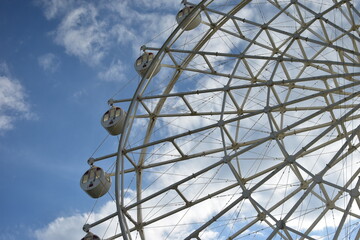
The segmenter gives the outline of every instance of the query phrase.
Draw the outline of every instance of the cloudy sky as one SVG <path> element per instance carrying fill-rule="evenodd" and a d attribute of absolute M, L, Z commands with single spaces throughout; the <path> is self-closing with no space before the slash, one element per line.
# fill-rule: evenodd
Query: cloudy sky
<path fill-rule="evenodd" d="M 140 53 L 140 46 L 149 42 L 162 42 L 168 33 L 164 30 L 171 30 L 175 24 L 174 15 L 180 7 L 180 1 L 123 1 L 107 1 L 99 6 L 96 1 L 54 0 L 1 0 L 0 7 L 0 155 L 2 181 L 0 185 L 2 196 L 0 207 L 0 240 L 27 239 L 64 239 L 62 234 L 70 232 L 62 223 L 64 219 L 82 234 L 83 214 L 91 209 L 93 203 L 79 187 L 79 179 L 87 167 L 86 162 L 107 133 L 100 127 L 100 119 L 107 106 L 107 100 L 113 96 L 130 97 L 140 78 L 133 68 L 133 63 Z M 75 240 L 81 237 L 73 232 Z M 163 29 L 166 34 L 158 35 Z"/>
<path fill-rule="evenodd" d="M 145 88 L 143 96 L 150 97 L 140 103 L 135 113 L 146 117 L 134 119 L 126 151 L 136 163 L 147 150 L 143 192 L 145 196 L 176 183 L 176 190 L 170 188 L 142 204 L 148 222 L 166 212 L 188 203 L 186 199 L 201 200 L 197 206 L 187 209 L 183 216 L 174 214 L 158 224 L 176 223 L 168 234 L 183 236 L 189 230 L 185 224 L 205 221 L 224 208 L 231 217 L 219 215 L 212 223 L 212 227 L 202 233 L 203 239 L 214 239 L 223 231 L 233 232 L 248 221 L 246 209 L 251 209 L 250 196 L 265 206 L 290 205 L 299 197 L 294 194 L 307 188 L 307 183 L 322 185 L 321 175 L 314 174 L 326 166 L 334 148 L 340 149 L 338 137 L 358 129 L 358 116 L 342 131 L 331 130 L 328 140 L 318 134 L 338 116 L 342 118 L 352 105 L 339 105 L 340 110 L 322 111 L 332 101 L 345 96 L 331 93 L 338 83 L 321 77 L 313 82 L 309 76 L 337 75 L 358 76 L 358 64 L 355 57 L 359 39 L 350 33 L 343 34 L 335 24 L 338 14 L 343 28 L 359 32 L 353 23 L 359 19 L 358 13 L 352 22 L 346 11 L 336 8 L 323 19 L 320 13 L 329 6 L 320 1 L 302 1 L 309 5 L 298 7 L 296 1 L 290 1 L 288 12 L 282 12 L 268 27 L 267 23 L 279 9 L 262 1 L 254 1 L 239 12 L 240 18 L 228 22 L 200 49 L 213 52 L 195 56 L 180 77 L 176 79 L 177 61 L 182 62 L 187 55 L 186 51 L 198 43 L 200 34 L 212 29 L 212 23 L 222 18 L 216 11 L 205 14 L 202 25 L 194 31 L 177 36 L 170 53 L 163 52 L 162 71 Z M 141 53 L 140 46 L 145 45 L 160 47 L 177 25 L 175 15 L 182 6 L 181 1 L 157 0 L 113 0 L 99 1 L 77 0 L 1 0 L 0 7 L 0 154 L 2 180 L 0 187 L 2 191 L 0 209 L 0 240 L 48 240 L 79 239 L 85 235 L 81 229 L 85 222 L 92 222 L 115 211 L 113 202 L 101 199 L 95 203 L 79 187 L 80 176 L 88 169 L 87 161 L 89 157 L 96 157 L 117 151 L 118 137 L 110 137 L 100 124 L 100 118 L 108 108 L 107 101 L 111 98 L 118 99 L 131 98 L 141 79 L 134 69 L 134 62 Z M 342 212 L 330 211 L 332 202 L 319 197 L 322 191 L 331 191 L 330 198 L 337 199 L 335 188 L 323 189 L 317 194 L 319 207 L 326 215 L 325 221 L 333 220 L 328 226 L 320 221 L 312 236 L 334 229 Z M 153 130 L 151 145 L 141 146 L 146 132 L 142 126 L 152 121 L 151 114 L 159 101 L 156 96 L 162 93 L 171 80 L 172 75 L 177 82 L 166 91 L 173 95 L 165 99 Z M 349 184 L 355 191 L 347 191 L 342 208 L 357 194 L 354 180 L 359 171 L 358 151 L 348 158 L 344 152 L 344 163 L 349 165 L 346 176 L 354 176 Z M 301 202 L 304 210 L 292 216 L 309 225 L 313 218 L 309 198 Z M 269 230 L 275 222 L 280 229 L 283 224 L 282 216 L 289 217 L 286 206 L 280 210 L 274 207 L 272 223 L 267 222 Z M 127 181 L 129 188 L 125 199 L 134 210 L 135 181 Z M 225 0 L 212 2 L 214 9 L 225 12 L 234 6 Z M 342 166 L 336 166 L 326 177 L 340 180 Z M 166 232 L 154 231 L 156 227 L 147 229 L 154 238 L 163 239 Z M 347 230 L 352 237 L 358 223 L 350 218 Z M 217 53 L 250 54 L 244 59 L 222 55 Z M 196 178 L 181 183 L 180 179 L 187 179 L 189 170 L 197 173 Z M 262 222 L 265 218 L 257 210 L 252 218 Z M 255 184 L 260 175 L 272 188 L 266 188 L 266 184 Z M 192 92 L 188 97 L 180 94 L 196 88 L 205 92 Z M 346 76 L 340 83 L 353 91 Z M 280 187 L 284 175 L 288 184 L 283 191 Z M 282 167 L 278 172 L 272 169 L 278 162 Z M 168 136 L 178 136 L 173 139 L 156 142 Z M 353 146 L 360 146 L 360 141 L 354 137 Z M 280 202 L 293 193 L 295 198 Z M 304 172 L 292 168 L 297 163 Z M 360 205 L 354 207 L 354 214 L 359 212 Z M 157 211 L 150 207 L 164 205 Z M 304 227 L 295 221 L 300 232 Z M 330 46 L 326 47 L 330 39 L 335 43 Z M 313 148 L 305 153 L 304 146 Z M 345 178 L 335 184 L 345 184 Z M 349 36 L 356 40 L 349 44 Z M 124 109 L 128 103 L 119 103 Z M 176 224 L 186 227 L 175 229 Z M 244 184 L 241 188 L 233 182 Z M 207 164 L 207 172 L 201 172 Z M 229 90 L 229 86 L 240 87 Z M 352 104 L 359 103 L 358 97 Z"/>

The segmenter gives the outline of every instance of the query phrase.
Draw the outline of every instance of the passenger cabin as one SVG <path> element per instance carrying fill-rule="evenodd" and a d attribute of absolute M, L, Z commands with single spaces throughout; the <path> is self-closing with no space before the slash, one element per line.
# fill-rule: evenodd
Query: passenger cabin
<path fill-rule="evenodd" d="M 92 166 L 89 170 L 85 172 L 81 179 L 80 184 L 81 188 L 89 195 L 93 198 L 98 198 L 106 194 L 110 188 L 111 186 L 111 179 L 109 175 L 103 171 L 100 167 Z"/>
<path fill-rule="evenodd" d="M 90 232 L 88 232 L 86 236 L 81 239 L 82 240 L 100 240 L 100 238 L 96 235 Z"/>
<path fill-rule="evenodd" d="M 104 128 L 110 133 L 108 134 L 115 135 L 113 136 L 123 133 L 126 115 L 125 111 L 119 107 L 112 106 L 103 116 L 101 120 L 101 123 Z"/>
<path fill-rule="evenodd" d="M 183 30 L 184 30 L 188 31 L 193 29 L 200 25 L 202 18 L 201 20 L 200 10 L 197 10 L 197 11 L 191 18 L 187 19 L 185 18 L 193 11 L 194 7 L 192 6 L 186 6 L 181 10 L 179 11 L 176 17 L 177 23 L 179 24 L 183 21 L 185 20 L 186 22 L 184 26 L 183 25 Z"/>
<path fill-rule="evenodd" d="M 157 61 L 152 64 L 153 61 L 155 56 L 152 52 L 144 52 L 135 62 L 135 66 L 134 66 L 139 75 L 140 75 L 143 77 L 145 77 L 145 75 L 148 69 L 149 69 L 148 73 L 146 77 L 147 79 L 151 77 L 149 76 L 154 76 L 159 72 L 161 67 L 159 61 Z M 151 69 L 150 67 L 151 65 Z"/>

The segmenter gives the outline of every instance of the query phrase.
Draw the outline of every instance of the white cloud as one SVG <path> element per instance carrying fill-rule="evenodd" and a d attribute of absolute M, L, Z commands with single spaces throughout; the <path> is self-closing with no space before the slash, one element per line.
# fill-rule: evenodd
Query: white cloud
<path fill-rule="evenodd" d="M 34 114 L 30 112 L 30 107 L 26 99 L 25 89 L 24 88 L 19 81 L 12 77 L 11 76 L 8 68 L 6 63 L 0 63 L 0 133 L 14 128 L 14 122 L 19 119 L 30 119 L 34 117 Z"/>
<path fill-rule="evenodd" d="M 13 234 L 7 233 L 3 233 L 1 234 L 0 235 L 0 240 L 16 240 L 16 238 Z"/>
<path fill-rule="evenodd" d="M 86 233 L 81 229 L 85 223 L 91 223 L 98 220 L 111 213 L 115 212 L 115 204 L 111 201 L 109 201 L 100 208 L 98 212 L 88 213 L 78 213 L 71 216 L 64 217 L 60 217 L 51 222 L 45 227 L 34 231 L 34 235 L 37 240 L 49 240 L 47 239 L 56 240 L 61 240 L 65 239 L 70 240 L 78 240 L 85 236 Z M 104 224 L 91 231 L 95 234 L 101 237 L 106 230 L 108 224 Z M 116 226 L 117 219 L 114 223 L 110 224 L 110 228 L 109 232 L 113 233 Z"/>
<path fill-rule="evenodd" d="M 54 240 L 61 240 L 65 239 L 70 240 L 77 240 L 82 238 L 86 234 L 81 230 L 81 226 L 78 224 L 86 221 L 87 217 L 85 214 L 79 214 L 74 216 L 66 217 L 59 217 L 42 229 L 36 230 L 34 234 L 37 240 L 45 240 L 49 239 Z"/>
<path fill-rule="evenodd" d="M 0 132 L 4 131 L 5 130 L 9 130 L 13 128 L 12 119 L 11 117 L 5 115 L 1 115 L 0 118 Z"/>
<path fill-rule="evenodd" d="M 58 17 L 60 15 L 64 14 L 69 8 L 73 6 L 75 1 L 71 0 L 39 0 L 36 2 L 42 6 L 43 6 L 45 15 L 48 20 Z"/>
<path fill-rule="evenodd" d="M 41 6 L 43 7 L 45 15 L 48 19 L 59 19 L 60 22 L 57 28 L 53 33 L 54 39 L 56 43 L 64 47 L 67 53 L 76 57 L 90 66 L 103 65 L 106 57 L 114 54 L 114 49 L 118 49 L 122 46 L 130 46 L 135 56 L 139 53 L 140 46 L 150 41 L 154 43 L 153 39 L 156 38 L 156 44 L 161 46 L 169 33 L 157 35 L 167 29 L 170 31 L 175 23 L 175 19 L 176 9 L 173 3 L 171 4 L 163 0 L 154 2 L 154 4 L 141 4 L 131 1 L 109 1 L 105 3 L 98 4 L 95 2 L 76 1 L 70 0 L 65 1 L 51 0 L 52 1 L 39 0 Z M 145 10 L 147 9 L 158 10 L 158 12 L 150 12 Z M 161 6 L 167 6 L 165 14 Z M 168 14 L 170 8 L 172 14 Z"/>
<path fill-rule="evenodd" d="M 79 240 L 87 234 L 81 228 L 86 224 L 90 224 L 101 219 L 117 211 L 115 204 L 113 200 L 110 201 L 106 202 L 98 208 L 98 210 L 93 212 L 79 213 L 74 214 L 70 216 L 63 217 L 59 217 L 54 220 L 42 228 L 33 230 L 33 234 L 36 240 L 65 240 Z M 104 239 L 119 233 L 119 229 L 117 215 L 113 219 L 94 227 L 90 230 L 93 234 L 98 235 L 102 239 Z M 128 192 L 129 196 L 133 197 L 133 191 Z M 125 201 L 129 201 L 129 198 L 125 198 Z"/>
<path fill-rule="evenodd" d="M 108 39 L 107 40 L 106 26 L 105 22 L 97 19 L 98 15 L 98 11 L 92 4 L 88 4 L 71 11 L 62 21 L 55 34 L 55 42 L 65 47 L 67 53 L 75 56 L 79 58 L 83 61 L 91 65 L 99 64 L 106 52 Z"/>
<path fill-rule="evenodd" d="M 100 207 L 98 211 L 90 213 L 77 213 L 70 216 L 62 217 L 57 218 L 42 228 L 33 230 L 32 233 L 36 240 L 64 240 L 62 239 L 71 240 L 78 240 L 85 236 L 85 232 L 81 229 L 85 223 L 90 224 L 103 218 L 115 212 L 116 210 L 114 201 L 109 201 Z M 179 215 L 174 215 L 155 224 L 145 230 L 146 233 L 154 239 L 165 239 L 174 225 L 178 220 Z M 119 233 L 119 229 L 117 215 L 113 220 L 109 220 L 91 229 L 90 231 L 98 236 L 102 239 L 105 239 Z M 192 226 L 190 225 L 185 225 L 173 229 L 173 234 L 166 239 L 172 240 L 180 239 L 188 233 Z M 208 216 L 208 213 L 204 214 L 204 208 L 202 209 L 196 209 L 196 211 L 191 211 L 187 216 L 188 221 L 203 220 Z M 214 239 L 218 234 L 217 232 L 209 231 L 205 231 L 203 234 L 204 239 Z M 143 211 L 145 216 L 147 212 L 152 211 L 151 209 Z M 213 212 L 212 208 L 208 208 L 206 212 Z M 131 198 L 133 198 L 134 192 L 130 192 Z M 155 226 L 164 226 L 169 226 L 158 228 Z M 130 201 L 130 198 L 126 198 L 125 201 Z M 137 239 L 134 234 L 132 239 Z"/>
<path fill-rule="evenodd" d="M 182 5 L 180 5 L 180 1 L 176 1 L 160 0 L 149 1 L 145 0 L 139 0 L 135 1 L 132 1 L 132 3 L 139 7 L 145 7 L 145 8 L 154 10 L 159 8 L 168 9 L 172 9 L 177 8 Z"/>
<path fill-rule="evenodd" d="M 88 5 L 75 9 L 66 16 L 58 30 L 57 37 L 61 36 L 59 43 L 65 47 L 69 53 L 74 55 L 85 61 L 89 60 L 97 65 L 107 53 L 107 43 L 132 44 L 133 47 L 137 43 L 136 39 L 148 39 L 152 32 L 158 32 L 170 26 L 174 16 L 168 15 L 160 17 L 154 14 L 143 14 L 131 8 L 128 1 L 118 1 L 113 10 L 107 9 L 113 14 L 117 13 L 123 23 L 109 27 L 109 22 L 99 16 L 99 7 Z M 242 155 L 242 168 L 238 170 L 246 177 L 251 177 L 277 163 L 284 158 L 277 144 L 271 141 Z M 215 175 L 214 171 L 193 181 L 189 181 L 179 186 L 184 188 L 183 195 L 189 199 L 195 199 L 200 197 L 195 193 L 205 194 L 212 193 L 223 188 L 232 181 L 231 176 L 228 169 Z M 194 221 L 203 222 L 231 201 L 237 196 L 231 190 L 226 197 L 210 200 L 205 204 L 192 207 L 189 213 L 184 213 L 175 214 L 154 225 L 169 224 L 177 223 L 181 217 L 185 217 L 183 223 L 189 223 Z M 297 183 L 301 181 L 292 173 L 286 173 L 287 168 L 277 174 L 270 179 L 252 195 L 262 206 L 269 207 L 274 206 L 293 189 L 289 188 L 270 188 L 269 186 L 281 186 L 281 180 L 286 175 L 288 183 Z M 194 158 L 195 161 L 188 161 L 169 167 L 168 175 L 164 174 L 158 177 L 154 173 L 146 176 L 156 178 L 156 183 L 147 189 L 150 194 L 166 187 L 177 179 L 176 174 L 191 174 L 207 165 L 200 161 L 212 161 L 211 157 L 222 157 L 210 155 L 209 159 Z M 204 134 L 198 134 L 197 140 L 193 135 L 175 140 L 185 154 L 194 153 L 216 148 L 217 144 L 222 143 L 218 132 L 204 132 Z M 256 118 L 241 121 L 241 141 L 245 142 L 268 135 L 271 131 L 266 116 L 259 120 L 250 122 Z M 183 126 L 190 130 L 213 123 L 220 118 L 206 116 L 206 118 L 187 118 L 169 119 L 169 126 L 158 124 L 160 129 L 165 126 L 165 131 L 175 134 L 186 131 L 177 126 Z M 155 160 L 159 162 L 167 160 L 179 154 L 171 142 L 149 150 L 147 161 Z M 199 110 L 220 111 L 221 101 L 210 94 L 202 94 L 197 103 L 197 97 L 186 97 L 195 106 L 199 106 Z M 98 74 L 99 78 L 109 81 L 120 81 L 125 77 L 123 74 L 124 64 L 119 60 L 112 63 L 109 68 Z M 61 228 L 61 224 L 65 224 L 73 222 L 73 217 L 83 221 L 85 215 L 77 215 L 69 218 L 59 218 L 38 233 L 50 239 L 57 234 L 53 229 L 67 229 L 68 226 Z M 169 196 L 165 194 L 159 196 L 160 200 L 149 201 L 143 205 L 155 206 L 157 201 L 165 206 L 174 207 L 167 203 L 180 204 L 185 202 L 175 193 L 170 197 L 171 193 L 169 190 Z M 204 49 L 216 49 L 222 52 L 230 52 L 233 48 L 232 44 L 226 47 L 223 42 L 239 45 L 239 42 L 229 42 L 220 38 L 226 35 L 217 35 L 221 37 L 210 42 Z M 239 102 L 244 101 L 257 108 L 264 107 L 266 97 L 263 93 L 252 94 L 250 100 L 243 100 L 244 96 L 239 94 Z M 201 78 L 195 89 L 220 87 L 224 85 L 221 78 L 214 78 L 207 80 Z M 272 211 L 273 215 L 281 216 L 299 199 L 300 194 L 295 196 L 282 205 L 283 209 L 277 208 Z M 299 218 L 288 223 L 289 226 L 298 226 L 300 221 L 308 223 L 315 218 L 311 215 L 302 216 L 294 214 L 294 216 Z M 149 228 L 149 233 L 156 239 L 163 239 L 167 230 L 155 228 Z M 229 211 L 229 215 L 236 211 L 244 215 L 254 216 L 257 212 L 247 206 L 240 210 L 234 208 Z M 176 228 L 176 233 L 191 232 L 191 227 Z M 302 140 L 294 138 L 293 147 L 301 147 Z M 154 218 L 166 212 L 165 207 L 152 216 Z M 326 226 L 324 222 L 320 222 L 315 229 L 321 230 Z M 210 239 L 216 237 L 217 232 L 208 232 Z M 208 187 L 203 183 L 197 183 L 210 178 Z M 316 201 L 306 198 L 301 206 L 307 207 L 308 200 Z M 152 81 L 154 89 L 159 89 L 158 82 Z M 142 119 L 134 123 L 137 127 L 146 120 Z M 248 186 L 255 184 L 258 179 L 254 177 L 255 180 L 249 181 Z M 136 30 L 131 28 L 135 24 L 143 24 Z M 175 107 L 177 102 L 170 102 L 169 109 Z M 212 179 L 226 179 L 220 184 Z M 145 217 L 152 210 L 144 210 Z M 105 29 L 111 29 L 110 34 L 105 34 Z M 271 158 L 271 162 L 262 161 L 262 159 Z M 312 165 L 321 161 L 315 162 L 311 156 Z M 245 109 L 253 109 L 249 106 L 245 105 Z M 232 129 L 239 128 L 235 123 Z M 309 141 L 310 136 L 303 139 Z M 260 60 L 258 66 L 263 66 Z M 263 78 L 269 77 L 264 73 Z M 317 130 L 309 133 L 316 134 Z M 219 58 L 211 62 L 216 63 Z M 289 142 L 286 149 L 290 149 Z M 140 138 L 134 136 L 133 140 Z M 102 215 L 102 210 L 97 214 Z M 293 138 L 287 136 L 287 140 Z M 163 170 L 160 166 L 157 170 Z M 320 213 L 315 211 L 314 215 Z M 199 80 L 194 77 L 194 81 Z M 211 178 L 213 173 L 215 178 Z M 281 128 L 285 127 L 281 124 Z M 253 159 L 258 161 L 245 159 Z"/>
<path fill-rule="evenodd" d="M 132 5 L 139 5 L 139 3 L 130 1 L 113 1 L 107 5 L 107 8 L 111 10 L 119 19 L 119 24 L 134 36 L 135 36 L 137 41 L 134 43 L 145 43 L 150 41 L 154 44 L 153 38 L 156 38 L 156 43 L 161 45 L 170 33 L 164 34 L 158 34 L 170 28 L 175 24 L 176 8 L 168 8 L 172 11 L 171 15 L 166 12 L 155 11 L 153 4 L 153 2 L 151 2 L 152 7 L 148 6 L 142 6 L 142 8 L 148 10 L 150 9 L 154 11 L 143 11 L 137 10 L 136 6 Z M 157 1 L 159 5 L 168 5 L 163 1 Z M 130 35 L 122 35 L 122 37 L 128 38 Z M 136 46 L 138 51 L 140 46 Z"/>
<path fill-rule="evenodd" d="M 124 73 L 126 70 L 126 68 L 124 64 L 121 60 L 117 60 L 111 64 L 109 68 L 104 71 L 99 73 L 98 76 L 101 79 L 107 81 L 125 81 L 126 79 L 126 74 Z"/>
<path fill-rule="evenodd" d="M 135 33 L 125 26 L 121 24 L 117 24 L 113 26 L 111 30 L 111 33 L 114 37 L 115 41 L 120 44 L 128 44 L 132 42 L 135 42 L 137 37 L 136 37 Z"/>
<path fill-rule="evenodd" d="M 38 58 L 38 62 L 41 68 L 45 71 L 49 72 L 53 72 L 57 71 L 60 66 L 60 60 L 57 56 L 52 53 L 48 53 L 43 55 L 39 57 Z"/>
<path fill-rule="evenodd" d="M 11 240 L 24 239 L 20 236 L 32 236 L 31 229 L 24 225 L 20 224 L 15 224 L 10 228 L 6 227 L 2 228 L 1 232 L 0 233 L 0 240 Z"/>
<path fill-rule="evenodd" d="M 72 97 L 75 99 L 79 100 L 83 97 L 88 94 L 87 90 L 83 89 L 79 90 L 73 93 Z"/>

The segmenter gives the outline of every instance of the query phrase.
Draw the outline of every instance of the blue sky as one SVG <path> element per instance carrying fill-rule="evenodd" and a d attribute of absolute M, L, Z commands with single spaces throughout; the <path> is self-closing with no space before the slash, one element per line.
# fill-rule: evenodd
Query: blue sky
<path fill-rule="evenodd" d="M 140 79 L 133 68 L 133 63 L 140 52 L 140 46 L 148 42 L 158 35 L 159 31 L 175 24 L 174 14 L 180 6 L 180 1 L 147 1 L 113 0 L 99 6 L 96 1 L 54 0 L 1 0 L 0 7 L 0 157 L 2 179 L 0 186 L 2 193 L 0 208 L 0 240 L 26 239 L 46 239 L 40 232 L 45 232 L 49 224 L 59 218 L 73 216 L 90 210 L 94 202 L 79 188 L 79 179 L 87 167 L 86 161 L 107 134 L 101 127 L 100 122 L 101 115 L 107 108 L 107 100 L 112 97 L 119 98 L 130 97 Z M 160 20 L 157 16 L 168 20 L 156 25 L 150 24 Z M 152 41 L 162 42 L 167 34 Z M 165 10 L 159 11 L 161 3 Z M 79 229 L 84 222 L 79 222 Z"/>
<path fill-rule="evenodd" d="M 100 1 L 78 0 L 0 0 L 0 157 L 1 169 L 0 240 L 75 240 L 85 236 L 81 229 L 94 205 L 94 200 L 89 198 L 79 187 L 80 176 L 88 169 L 87 158 L 116 152 L 119 138 L 109 136 L 100 123 L 100 118 L 108 108 L 107 101 L 111 98 L 118 99 L 131 98 L 140 80 L 133 66 L 136 59 L 142 52 L 139 48 L 144 44 L 159 48 L 177 25 L 175 15 L 182 6 L 181 1 L 157 0 L 110 0 Z M 233 39 L 223 31 L 207 42 L 203 50 L 224 53 L 238 53 L 245 50 L 250 54 L 270 54 L 270 50 L 263 52 L 264 48 L 258 46 L 268 44 L 269 49 L 279 46 L 286 49 L 282 43 L 286 38 L 273 31 L 275 43 L 262 31 L 268 28 L 238 20 L 240 25 L 249 37 L 262 32 L 255 42 L 240 38 Z M 210 70 L 215 76 L 208 77 L 207 73 L 198 75 L 187 70 L 176 83 L 172 90 L 181 92 L 190 89 L 222 88 L 233 67 L 234 60 L 209 54 L 208 61 L 194 58 L 191 65 L 204 72 L 212 66 L 222 74 L 216 77 L 217 71 Z M 203 148 L 220 149 L 226 139 L 219 140 L 220 130 L 214 127 L 204 136 L 200 132 L 196 146 L 191 141 L 197 137 L 190 134 L 178 139 L 178 148 L 174 142 L 155 145 L 149 161 L 176 157 Z M 201 118 L 203 117 L 169 119 L 157 122 L 155 137 L 163 138 L 167 134 L 177 134 L 218 122 L 218 116 Z M 256 120 L 242 120 L 242 130 L 246 131 L 241 141 L 246 142 L 275 133 L 267 119 L 256 116 Z M 194 95 L 187 97 L 195 111 L 213 112 L 221 110 L 222 92 L 205 94 L 200 97 Z M 184 169 L 203 169 L 205 163 L 194 161 L 174 167 L 149 185 L 150 192 L 168 185 L 176 179 L 170 172 L 183 173 Z M 241 16 L 262 24 L 273 18 L 275 10 L 267 11 L 261 1 L 254 1 L 241 11 Z M 247 79 L 256 72 L 265 82 L 270 73 L 264 60 L 260 58 L 248 61 L 246 71 L 240 67 L 236 73 Z M 211 24 L 201 24 L 199 32 L 190 32 L 180 35 L 173 46 L 177 48 L 190 49 L 197 41 L 201 31 L 205 32 Z M 263 110 L 265 85 L 259 92 L 249 99 L 241 91 L 235 92 L 237 101 L 243 101 L 244 109 L 254 107 Z M 145 89 L 155 95 L 166 84 L 173 69 L 168 66 Z M 296 64 L 291 61 L 282 67 L 294 74 L 303 67 L 305 74 L 325 74 L 314 64 L 310 69 L 300 61 Z M 100 199 L 89 222 L 114 211 L 114 204 L 110 201 Z M 179 109 L 186 115 L 191 110 L 184 100 L 166 100 L 163 110 L 171 114 Z M 273 159 L 282 159 L 279 149 L 274 151 L 272 147 L 277 145 L 273 142 L 255 153 L 247 152 L 249 159 L 267 156 L 270 148 Z M 131 130 L 129 145 L 141 139 L 145 131 L 138 126 L 145 123 L 139 117 Z M 187 215 L 190 219 L 200 217 L 207 218 L 219 209 L 207 206 Z M 318 50 L 319 61 L 339 59 L 336 48 L 330 48 L 329 52 Z M 289 149 L 294 152 L 301 148 L 303 140 L 289 133 Z M 322 45 L 307 43 L 307 38 L 300 41 L 310 56 Z M 227 185 L 233 180 L 228 168 L 224 169 L 215 169 Z M 293 46 L 288 52 L 289 56 L 303 57 L 302 47 Z M 323 1 L 304 1 L 317 11 L 323 11 Z M 277 28 L 289 20 L 287 14 L 283 14 L 272 24 Z M 213 1 L 213 5 L 226 12 L 229 1 Z M 326 29 L 335 40 L 340 31 L 332 25 Z M 309 8 L 300 12 L 310 21 L 314 15 Z M 303 96 L 289 87 L 289 98 Z M 285 69 L 276 71 L 275 78 L 283 80 Z M 197 194 L 197 185 L 188 183 L 193 189 L 188 190 L 189 194 Z M 297 25 L 290 21 L 289 34 L 296 30 Z M 216 178 L 205 176 L 208 180 L 201 192 Z M 294 7 L 289 9 L 296 17 L 299 11 Z M 334 19 L 339 10 L 335 9 L 329 16 Z M 217 230 L 204 232 L 213 236 L 217 236 Z M 294 119 L 288 120 L 301 122 L 301 117 L 294 115 Z M 307 130 L 314 135 L 318 134 L 316 126 L 312 130 Z M 313 40 L 319 38 L 310 32 L 306 32 Z M 162 64 L 172 63 L 167 55 Z M 219 18 L 216 13 L 205 21 Z M 252 162 L 252 167 L 260 165 L 267 168 L 264 164 Z M 322 25 L 313 24 L 316 33 Z M 95 153 L 105 139 L 107 144 Z M 279 94 L 280 98 L 285 97 L 286 89 Z M 234 190 L 230 198 L 241 194 Z M 181 50 L 174 58 L 182 59 Z M 120 107 L 127 109 L 127 103 L 120 103 Z M 226 107 L 237 109 L 226 101 Z M 340 74 L 348 70 L 339 67 Z M 345 38 L 337 44 L 346 44 Z M 230 175 L 229 179 L 224 179 L 222 175 Z M 127 198 L 133 194 L 130 188 Z M 215 154 L 214 159 L 223 159 Z M 271 181 L 281 182 L 275 177 Z M 303 137 L 305 142 L 312 138 Z M 275 66 L 269 60 L 269 67 Z M 149 100 L 146 106 L 153 106 Z M 325 106 L 325 101 L 319 101 Z"/>

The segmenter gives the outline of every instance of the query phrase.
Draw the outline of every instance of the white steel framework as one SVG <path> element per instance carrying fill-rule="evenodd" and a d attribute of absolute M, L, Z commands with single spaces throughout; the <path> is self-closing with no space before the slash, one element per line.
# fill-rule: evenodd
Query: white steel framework
<path fill-rule="evenodd" d="M 117 152 L 93 159 L 97 161 L 116 157 L 115 188 L 117 211 L 105 218 L 85 226 L 91 228 L 117 216 L 121 231 L 107 239 L 272 239 L 360 239 L 360 154 L 358 149 L 360 142 L 360 2 L 353 0 L 205 0 L 186 4 L 194 6 L 193 14 L 200 10 L 202 24 L 192 31 L 182 31 L 194 16 L 190 14 L 175 30 L 160 48 L 144 46 L 145 51 L 158 52 L 153 63 L 161 65 L 161 70 L 157 75 L 142 79 L 132 99 L 113 100 L 112 103 L 128 102 L 126 125 Z"/>

